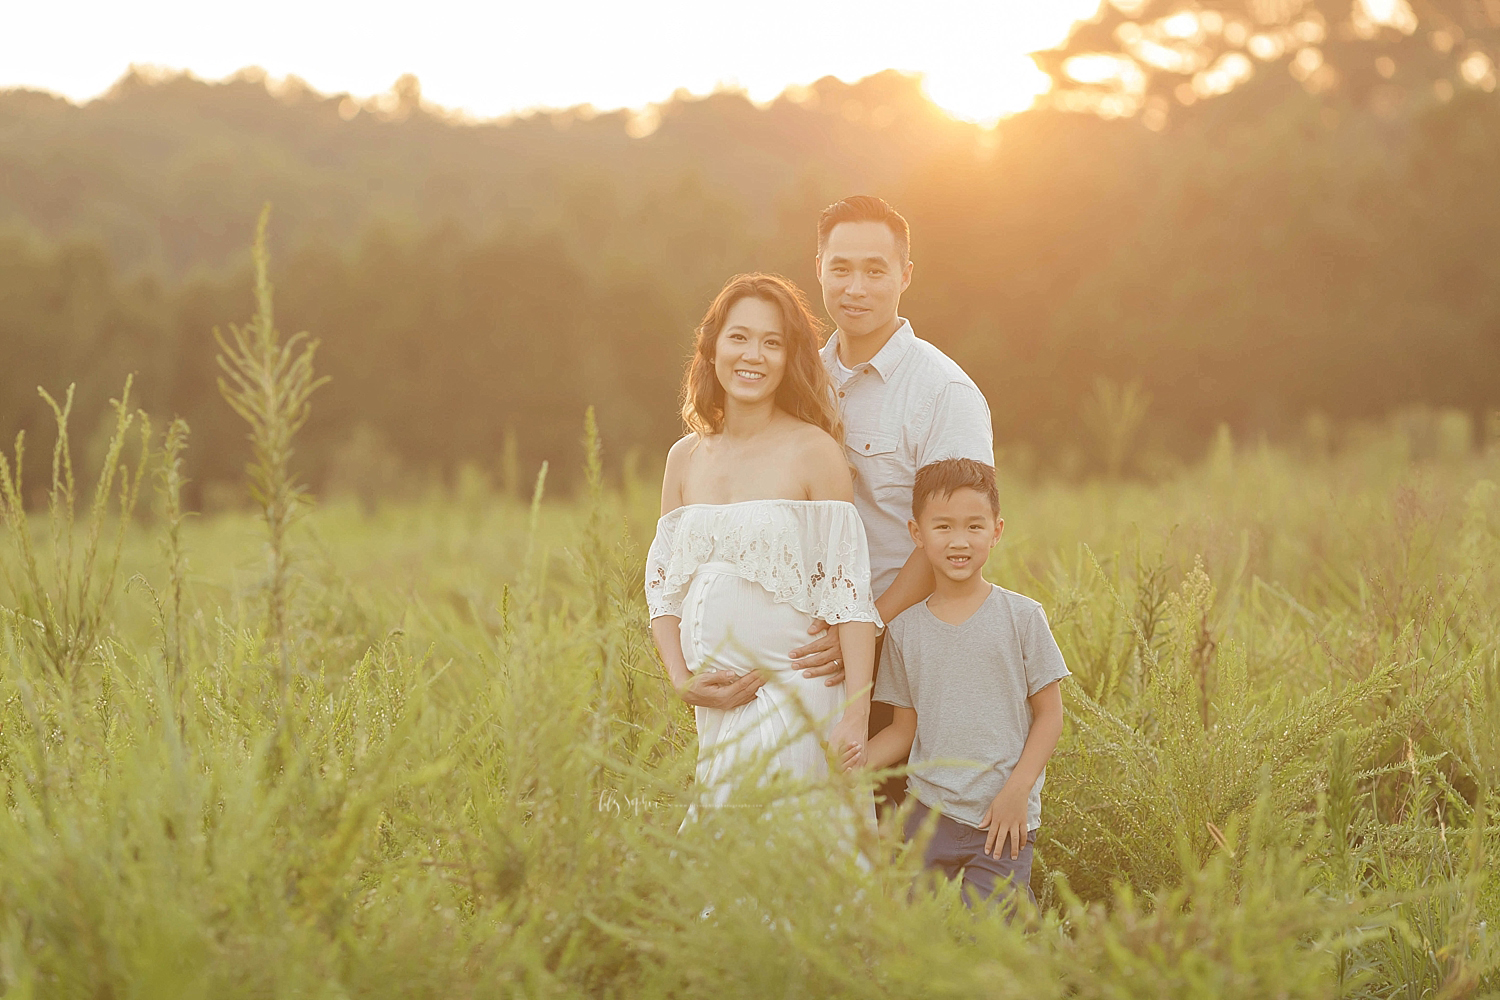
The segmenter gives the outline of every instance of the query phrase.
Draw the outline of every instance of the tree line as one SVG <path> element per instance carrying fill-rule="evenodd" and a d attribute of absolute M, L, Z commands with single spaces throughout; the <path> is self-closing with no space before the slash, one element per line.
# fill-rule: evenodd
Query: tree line
<path fill-rule="evenodd" d="M 829 79 L 758 108 L 736 92 L 676 98 L 643 114 L 541 113 L 498 124 L 460 122 L 424 105 L 413 80 L 387 101 L 365 104 L 247 73 L 224 83 L 130 75 L 107 97 L 81 107 L 27 91 L 0 93 L 0 435 L 47 435 L 34 387 L 79 383 L 77 427 L 93 427 L 129 371 L 146 408 L 193 425 L 192 476 L 199 491 L 236 478 L 245 455 L 240 429 L 216 391 L 213 328 L 244 321 L 253 310 L 247 254 L 256 213 L 270 200 L 278 327 L 317 337 L 320 388 L 299 457 L 315 487 L 352 477 L 379 491 L 472 463 L 512 482 L 549 457 L 560 471 L 574 467 L 582 409 L 593 404 L 616 457 L 635 449 L 653 461 L 677 433 L 675 391 L 693 326 L 720 282 L 740 269 L 780 270 L 817 297 L 812 264 L 816 211 L 839 195 L 862 190 L 888 198 L 912 221 L 915 276 L 902 311 L 972 373 L 991 400 L 999 444 L 1044 471 L 1140 470 L 1149 456 L 1195 457 L 1222 423 L 1241 435 L 1293 436 L 1314 415 L 1339 424 L 1419 404 L 1485 414 L 1500 404 L 1500 100 L 1480 87 L 1389 105 L 1256 82 L 1176 112 L 1167 127 L 1045 108 L 1016 116 L 992 132 L 949 119 L 923 97 L 918 80 L 887 72 L 852 85 Z"/>

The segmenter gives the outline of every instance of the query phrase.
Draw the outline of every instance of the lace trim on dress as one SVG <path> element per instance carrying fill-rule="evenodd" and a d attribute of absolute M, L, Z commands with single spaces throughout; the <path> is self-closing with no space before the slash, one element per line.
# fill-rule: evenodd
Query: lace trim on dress
<path fill-rule="evenodd" d="M 736 574 L 765 588 L 775 600 L 831 624 L 847 621 L 880 622 L 871 591 L 868 547 L 863 525 L 853 505 L 843 501 L 760 500 L 720 505 L 695 504 L 676 509 L 661 518 L 648 555 L 645 589 L 651 617 L 681 616 L 682 602 L 695 571 L 706 562 L 725 562 L 734 567 Z"/>

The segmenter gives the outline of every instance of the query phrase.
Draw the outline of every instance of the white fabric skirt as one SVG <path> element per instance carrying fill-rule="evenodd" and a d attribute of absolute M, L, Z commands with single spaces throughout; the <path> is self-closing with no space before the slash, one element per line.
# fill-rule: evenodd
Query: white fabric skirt
<path fill-rule="evenodd" d="M 827 686 L 824 677 L 805 678 L 793 664 L 788 652 L 809 642 L 812 617 L 787 604 L 776 602 L 764 587 L 733 574 L 730 564 L 709 562 L 697 568 L 684 599 L 681 620 L 681 646 L 689 670 L 725 669 L 744 674 L 758 668 L 770 675 L 751 702 L 729 711 L 695 706 L 699 747 L 696 774 L 702 805 L 728 805 L 739 782 L 788 779 L 803 792 L 812 791 L 830 775 L 825 743 L 845 708 L 845 685 Z M 873 822 L 873 801 L 858 810 L 864 822 Z M 830 805 L 838 813 L 849 811 Z"/>

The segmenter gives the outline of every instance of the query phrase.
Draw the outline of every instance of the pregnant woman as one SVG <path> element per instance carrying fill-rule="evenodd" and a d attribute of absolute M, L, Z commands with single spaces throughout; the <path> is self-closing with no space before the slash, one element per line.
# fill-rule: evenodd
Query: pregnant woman
<path fill-rule="evenodd" d="M 761 775 L 807 781 L 827 776 L 829 754 L 846 770 L 864 763 L 877 618 L 873 600 L 865 532 L 852 502 L 852 484 L 829 378 L 817 354 L 817 323 L 797 286 L 775 275 L 749 274 L 730 279 L 700 324 L 684 384 L 682 416 L 691 431 L 669 451 L 663 485 L 661 516 L 648 558 L 645 585 L 655 643 L 676 689 L 694 707 L 699 741 L 697 776 L 701 802 L 720 806 L 732 800 L 736 777 L 748 769 Z M 845 663 L 845 683 L 829 687 L 822 678 L 804 678 L 786 653 L 805 641 L 813 618 L 836 628 Z"/>

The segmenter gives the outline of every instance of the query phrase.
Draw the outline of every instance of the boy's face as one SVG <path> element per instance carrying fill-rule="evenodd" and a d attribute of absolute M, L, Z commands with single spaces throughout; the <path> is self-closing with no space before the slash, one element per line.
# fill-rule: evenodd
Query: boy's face
<path fill-rule="evenodd" d="M 991 549 L 999 541 L 1004 522 L 992 512 L 987 498 L 976 489 L 961 488 L 946 496 L 936 495 L 929 497 L 919 517 L 908 522 L 909 531 L 916 547 L 922 551 L 937 574 L 955 582 L 966 581 L 980 573 Z"/>

